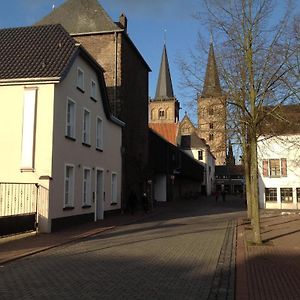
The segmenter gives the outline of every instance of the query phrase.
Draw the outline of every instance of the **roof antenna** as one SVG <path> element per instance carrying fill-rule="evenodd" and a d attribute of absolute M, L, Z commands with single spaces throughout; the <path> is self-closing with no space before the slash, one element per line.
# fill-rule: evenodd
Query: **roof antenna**
<path fill-rule="evenodd" d="M 164 29 L 164 45 L 166 45 L 166 37 L 167 29 Z"/>

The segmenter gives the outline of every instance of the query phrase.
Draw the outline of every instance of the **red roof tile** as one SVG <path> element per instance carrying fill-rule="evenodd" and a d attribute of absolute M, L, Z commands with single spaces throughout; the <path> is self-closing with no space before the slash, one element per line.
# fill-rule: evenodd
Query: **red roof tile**
<path fill-rule="evenodd" d="M 177 145 L 177 137 L 179 125 L 176 123 L 167 124 L 161 123 L 149 123 L 149 127 L 161 136 L 166 140 L 174 145 Z"/>

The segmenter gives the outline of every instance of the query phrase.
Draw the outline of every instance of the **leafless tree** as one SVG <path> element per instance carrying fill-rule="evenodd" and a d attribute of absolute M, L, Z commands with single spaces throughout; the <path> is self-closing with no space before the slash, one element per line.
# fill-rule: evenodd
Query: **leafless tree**
<path fill-rule="evenodd" d="M 284 5 L 284 13 L 280 15 L 275 14 L 276 4 L 274 0 L 203 0 L 205 9 L 198 15 L 214 33 L 218 40 L 217 46 L 218 60 L 223 87 L 226 92 L 228 123 L 228 129 L 238 142 L 241 147 L 245 169 L 246 190 L 248 209 L 248 217 L 251 218 L 253 231 L 253 242 L 259 245 L 261 241 L 258 195 L 258 179 L 257 146 L 261 126 L 266 118 L 276 115 L 277 108 L 284 104 L 299 102 L 299 27 L 299 17 L 292 18 L 293 8 L 293 3 L 287 0 Z M 271 108 L 266 110 L 266 106 Z"/>

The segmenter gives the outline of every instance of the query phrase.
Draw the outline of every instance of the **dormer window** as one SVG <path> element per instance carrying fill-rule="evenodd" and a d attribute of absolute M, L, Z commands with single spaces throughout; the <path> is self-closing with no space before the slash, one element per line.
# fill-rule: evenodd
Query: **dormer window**
<path fill-rule="evenodd" d="M 84 71 L 78 67 L 77 70 L 77 87 L 80 91 L 84 92 Z"/>

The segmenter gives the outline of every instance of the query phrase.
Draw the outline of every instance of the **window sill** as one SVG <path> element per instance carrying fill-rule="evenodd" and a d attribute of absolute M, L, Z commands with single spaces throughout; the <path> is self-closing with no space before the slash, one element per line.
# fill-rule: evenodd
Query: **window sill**
<path fill-rule="evenodd" d="M 63 210 L 65 211 L 69 210 L 73 210 L 74 208 L 74 206 L 67 206 L 69 207 L 64 207 Z"/>
<path fill-rule="evenodd" d="M 84 93 L 85 91 L 81 88 L 79 86 L 75 87 L 81 92 Z"/>
<path fill-rule="evenodd" d="M 103 149 L 99 148 L 96 148 L 97 151 L 102 152 L 103 152 Z"/>
<path fill-rule="evenodd" d="M 82 142 L 82 145 L 86 147 L 91 147 L 91 145 L 87 143 Z"/>
<path fill-rule="evenodd" d="M 117 202 L 114 202 L 109 205 L 114 206 L 118 204 Z"/>
<path fill-rule="evenodd" d="M 91 96 L 90 95 L 90 99 L 95 102 L 97 102 L 97 99 Z"/>
<path fill-rule="evenodd" d="M 82 208 L 84 209 L 91 208 L 91 205 L 83 205 Z"/>
<path fill-rule="evenodd" d="M 74 137 L 70 137 L 72 136 L 65 135 L 65 138 L 70 139 L 68 140 L 76 141 L 76 138 Z"/>

